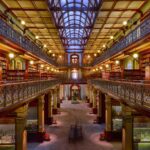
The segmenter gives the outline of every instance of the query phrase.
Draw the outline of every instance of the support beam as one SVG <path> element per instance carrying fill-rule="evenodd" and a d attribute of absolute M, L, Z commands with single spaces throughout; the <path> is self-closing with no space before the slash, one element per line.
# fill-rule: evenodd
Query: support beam
<path fill-rule="evenodd" d="M 97 114 L 97 89 L 94 88 L 93 91 L 93 114 Z"/>
<path fill-rule="evenodd" d="M 105 103 L 106 107 L 105 112 L 106 110 L 105 115 L 105 136 L 106 140 L 110 141 L 112 138 L 112 114 L 111 101 L 111 97 L 107 95 L 105 95 Z"/>
<path fill-rule="evenodd" d="M 15 120 L 15 127 L 16 139 L 15 146 L 15 150 L 27 150 L 27 138 L 26 123 L 27 119 L 28 105 L 25 105 L 20 107 L 16 110 L 15 111 L 17 116 Z"/>
<path fill-rule="evenodd" d="M 53 111 L 52 109 L 53 114 L 57 114 L 57 89 L 55 89 L 57 88 L 53 89 Z"/>
<path fill-rule="evenodd" d="M 123 150 L 133 150 L 133 118 L 131 110 L 129 107 L 123 105 L 123 122 L 122 137 L 122 142 Z"/>
<path fill-rule="evenodd" d="M 43 133 L 45 131 L 44 126 L 44 95 L 43 95 L 39 97 L 38 100 L 38 132 Z"/>
<path fill-rule="evenodd" d="M 99 89 L 98 91 L 98 99 L 97 112 L 98 112 L 97 115 L 97 123 L 104 123 L 104 116 L 105 114 L 103 112 L 104 107 L 103 109 L 104 106 L 103 103 L 104 99 L 102 98 L 104 98 L 101 91 Z"/>

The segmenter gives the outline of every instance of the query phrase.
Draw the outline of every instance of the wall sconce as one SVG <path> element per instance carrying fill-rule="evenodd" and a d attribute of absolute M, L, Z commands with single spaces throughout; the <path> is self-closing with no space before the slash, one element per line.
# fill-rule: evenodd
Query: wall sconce
<path fill-rule="evenodd" d="M 119 59 L 118 61 L 117 59 L 115 62 L 116 65 L 119 65 L 120 63 Z"/>
<path fill-rule="evenodd" d="M 9 53 L 9 55 L 8 55 L 10 59 L 13 59 L 15 57 L 14 53 Z"/>
<path fill-rule="evenodd" d="M 100 66 L 100 70 L 103 70 L 103 68 L 104 67 Z"/>
<path fill-rule="evenodd" d="M 104 65 L 107 67 L 105 68 L 109 68 L 109 64 Z"/>
<path fill-rule="evenodd" d="M 35 36 L 35 39 L 39 39 L 39 36 Z"/>
<path fill-rule="evenodd" d="M 23 20 L 21 20 L 21 24 L 24 25 L 27 23 Z"/>
<path fill-rule="evenodd" d="M 138 53 L 134 53 L 133 56 L 133 58 L 137 59 L 139 56 L 139 54 Z"/>
<path fill-rule="evenodd" d="M 46 46 L 48 45 L 44 44 L 44 48 L 48 47 Z"/>
<path fill-rule="evenodd" d="M 90 58 L 90 55 L 86 56 L 89 58 Z"/>
<path fill-rule="evenodd" d="M 94 54 L 95 58 L 97 55 L 95 52 Z"/>
<path fill-rule="evenodd" d="M 112 36 L 110 36 L 110 39 L 114 39 L 114 37 Z"/>
<path fill-rule="evenodd" d="M 32 60 L 31 59 L 29 63 L 32 65 L 34 64 L 34 61 Z"/>
<path fill-rule="evenodd" d="M 45 65 L 41 64 L 41 68 L 45 67 L 43 66 Z"/>
<path fill-rule="evenodd" d="M 127 21 L 123 21 L 123 25 L 126 26 L 127 25 Z"/>

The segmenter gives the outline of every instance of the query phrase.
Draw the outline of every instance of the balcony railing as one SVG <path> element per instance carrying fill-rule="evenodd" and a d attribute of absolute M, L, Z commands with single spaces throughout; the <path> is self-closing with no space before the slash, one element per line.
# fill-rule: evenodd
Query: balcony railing
<path fill-rule="evenodd" d="M 85 79 L 66 79 L 62 80 L 62 83 L 65 84 L 86 84 L 87 82 L 87 80 Z"/>
<path fill-rule="evenodd" d="M 38 80 L 36 81 L 31 81 L 23 82 L 13 83 L 1 84 L 0 87 L 0 111 L 1 111 L 9 107 L 10 106 L 24 102 L 34 98 L 38 96 L 43 93 L 46 93 L 53 86 L 59 83 L 59 81 L 57 80 Z"/>
<path fill-rule="evenodd" d="M 144 21 L 131 32 L 121 40 L 115 44 L 110 48 L 106 51 L 99 57 L 95 60 L 94 65 L 95 65 L 102 62 L 107 59 L 118 53 L 122 51 L 129 46 L 135 42 L 137 42 L 137 41 L 142 39 L 148 35 L 150 34 L 150 14 Z"/>
<path fill-rule="evenodd" d="M 42 51 L 42 48 L 41 48 L 37 45 L 27 38 L 25 37 L 20 33 L 15 30 L 2 19 L 0 17 L 0 36 L 1 36 L 7 39 L 16 44 L 27 51 L 36 56 L 42 59 L 51 64 L 56 65 L 56 63 L 51 59 L 47 55 L 47 54 Z"/>
<path fill-rule="evenodd" d="M 65 63 L 63 64 L 59 64 L 58 67 L 71 67 L 69 68 L 74 67 L 92 67 L 92 64 L 71 64 Z"/>
<path fill-rule="evenodd" d="M 90 83 L 95 85 L 102 90 L 102 91 L 110 94 L 113 95 L 121 100 L 122 100 L 131 106 L 137 107 L 150 112 L 150 84 L 140 83 L 132 82 L 122 81 L 118 81 L 104 80 L 98 79 L 96 80 L 91 80 Z"/>

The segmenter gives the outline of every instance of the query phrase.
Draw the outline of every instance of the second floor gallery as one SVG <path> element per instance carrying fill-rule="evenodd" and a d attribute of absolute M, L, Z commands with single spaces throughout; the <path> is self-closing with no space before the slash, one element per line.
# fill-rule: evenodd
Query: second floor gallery
<path fill-rule="evenodd" d="M 150 0 L 0 0 L 0 150 L 82 150 L 150 150 Z"/>

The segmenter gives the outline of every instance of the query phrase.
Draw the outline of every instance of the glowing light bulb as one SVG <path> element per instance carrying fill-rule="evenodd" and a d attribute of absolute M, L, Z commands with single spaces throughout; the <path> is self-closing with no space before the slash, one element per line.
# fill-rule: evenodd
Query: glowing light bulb
<path fill-rule="evenodd" d="M 21 20 L 21 24 L 24 25 L 26 24 L 24 20 Z"/>
<path fill-rule="evenodd" d="M 36 39 L 39 39 L 39 36 L 35 36 Z"/>
<path fill-rule="evenodd" d="M 139 57 L 140 56 L 136 53 L 134 53 L 133 55 L 133 59 L 134 57 L 135 59 Z"/>
<path fill-rule="evenodd" d="M 116 60 L 115 63 L 117 65 L 121 62 L 118 60 Z"/>
<path fill-rule="evenodd" d="M 104 43 L 103 48 L 106 48 L 106 45 Z"/>
<path fill-rule="evenodd" d="M 97 55 L 95 52 L 94 54 L 95 58 Z"/>
<path fill-rule="evenodd" d="M 32 66 L 34 63 L 34 61 L 31 60 L 30 63 Z"/>
<path fill-rule="evenodd" d="M 114 39 L 114 37 L 112 36 L 110 36 L 110 39 Z"/>
<path fill-rule="evenodd" d="M 41 68 L 45 67 L 43 66 L 45 65 L 41 64 Z"/>
<path fill-rule="evenodd" d="M 13 53 L 9 53 L 9 58 L 12 58 L 10 59 L 14 58 L 15 55 Z"/>
<path fill-rule="evenodd" d="M 123 25 L 126 26 L 127 25 L 127 21 L 123 21 Z"/>
<path fill-rule="evenodd" d="M 105 68 L 109 68 L 109 64 L 104 65 L 107 67 Z"/>

